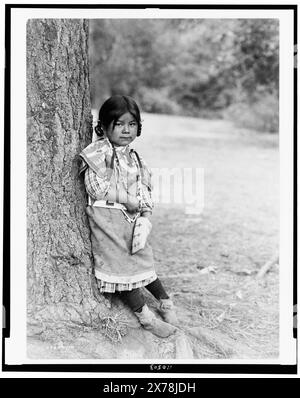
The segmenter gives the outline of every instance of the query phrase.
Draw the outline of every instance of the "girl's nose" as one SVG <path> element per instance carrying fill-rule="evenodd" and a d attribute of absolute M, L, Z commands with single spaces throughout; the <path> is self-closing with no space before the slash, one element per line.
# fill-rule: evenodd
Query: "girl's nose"
<path fill-rule="evenodd" d="M 124 125 L 123 132 L 125 134 L 129 134 L 129 126 L 128 125 Z"/>

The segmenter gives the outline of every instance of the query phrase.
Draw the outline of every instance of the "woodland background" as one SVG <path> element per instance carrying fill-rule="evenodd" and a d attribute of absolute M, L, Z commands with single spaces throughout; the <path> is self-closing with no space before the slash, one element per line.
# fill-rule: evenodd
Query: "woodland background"
<path fill-rule="evenodd" d="M 125 363 L 131 359 L 222 359 L 277 358 L 279 353 L 279 172 L 278 127 L 278 24 L 276 20 L 140 20 L 30 19 L 27 24 L 27 313 L 28 358 L 89 359 L 122 359 Z M 140 326 L 134 314 L 115 297 L 108 297 L 99 293 L 94 273 L 89 229 L 86 211 L 87 198 L 82 178 L 78 174 L 80 153 L 92 140 L 92 123 L 103 100 L 115 92 L 133 96 L 142 108 L 143 133 L 133 144 L 151 168 L 191 167 L 205 170 L 204 211 L 200 214 L 190 214 L 183 205 L 155 203 L 152 231 L 149 238 L 153 248 L 156 270 L 175 303 L 181 326 L 177 334 L 167 339 L 159 339 Z M 145 292 L 147 303 L 157 315 L 157 302 Z"/>
<path fill-rule="evenodd" d="M 119 93 L 123 93 L 134 97 L 145 112 L 190 116 L 205 118 L 223 118 L 233 120 L 240 126 L 261 131 L 278 132 L 278 99 L 279 89 L 278 84 L 279 62 L 279 22 L 274 19 L 147 19 L 99 19 L 90 21 L 90 49 L 91 93 L 92 107 L 97 109 L 108 96 Z"/>

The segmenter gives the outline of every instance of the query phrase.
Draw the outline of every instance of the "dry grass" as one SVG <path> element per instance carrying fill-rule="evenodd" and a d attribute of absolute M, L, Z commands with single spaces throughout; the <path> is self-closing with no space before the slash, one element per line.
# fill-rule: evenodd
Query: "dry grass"
<path fill-rule="evenodd" d="M 122 311 L 121 311 L 111 316 L 108 316 L 101 318 L 101 328 L 103 332 L 105 337 L 106 337 L 111 341 L 115 343 L 121 343 L 122 341 L 122 337 L 126 335 L 128 330 L 128 325 L 129 325 L 128 321 L 124 318 L 124 315 Z"/>
<path fill-rule="evenodd" d="M 243 346 L 251 349 L 253 357 L 276 357 L 278 354 L 278 333 L 279 317 L 278 292 L 274 288 L 277 283 L 277 279 L 276 275 L 272 274 L 267 276 L 264 281 L 257 281 L 254 277 L 242 278 L 248 280 L 244 283 L 236 284 L 228 280 L 227 292 L 227 296 L 224 296 L 224 276 L 221 276 L 214 281 L 209 281 L 206 286 L 207 292 L 214 291 L 214 295 L 208 293 L 203 295 L 201 303 L 194 299 L 195 295 L 190 295 L 186 300 L 188 312 L 193 315 L 191 324 L 198 325 L 205 330 L 211 331 L 212 336 L 216 333 L 221 336 L 221 334 L 228 339 L 227 343 L 232 344 L 233 351 L 238 345 L 240 350 L 243 350 Z M 214 357 L 218 357 L 229 358 L 231 354 L 226 346 L 222 351 L 222 342 L 221 338 L 215 346 L 210 345 L 214 352 Z M 222 282 L 223 288 L 218 294 L 218 288 Z M 211 357 L 208 351 L 208 357 Z"/>

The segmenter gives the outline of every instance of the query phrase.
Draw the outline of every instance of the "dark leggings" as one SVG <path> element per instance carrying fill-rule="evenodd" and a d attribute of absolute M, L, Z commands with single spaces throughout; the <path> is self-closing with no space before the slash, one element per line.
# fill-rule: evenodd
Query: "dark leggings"
<path fill-rule="evenodd" d="M 145 300 L 140 288 L 129 291 L 118 292 L 120 298 L 124 302 L 135 312 L 140 312 L 145 304 Z M 163 299 L 168 299 L 169 297 L 161 283 L 158 278 L 152 282 L 146 286 L 145 286 L 148 291 L 158 300 Z"/>

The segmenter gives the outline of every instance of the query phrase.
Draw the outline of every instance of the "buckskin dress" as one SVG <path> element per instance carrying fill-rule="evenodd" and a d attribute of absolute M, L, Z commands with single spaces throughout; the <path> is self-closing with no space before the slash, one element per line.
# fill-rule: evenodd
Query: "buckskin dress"
<path fill-rule="evenodd" d="M 131 290 L 140 287 L 145 286 L 154 281 L 157 277 L 154 267 L 154 259 L 151 245 L 147 242 L 144 248 L 131 255 L 132 238 L 135 222 L 130 222 L 142 212 L 147 210 L 152 211 L 153 205 L 151 197 L 151 173 L 145 163 L 137 153 L 127 145 L 126 147 L 113 147 L 107 138 L 102 138 L 92 143 L 80 153 L 82 163 L 79 174 L 84 174 L 84 182 L 89 198 L 89 204 L 86 209 L 90 225 L 92 250 L 94 261 L 95 272 L 100 292 L 113 293 L 117 291 Z M 120 194 L 125 191 L 135 195 L 139 202 L 139 213 L 134 214 L 117 209 L 92 206 L 95 201 L 109 199 L 109 194 L 112 187 Z"/>

